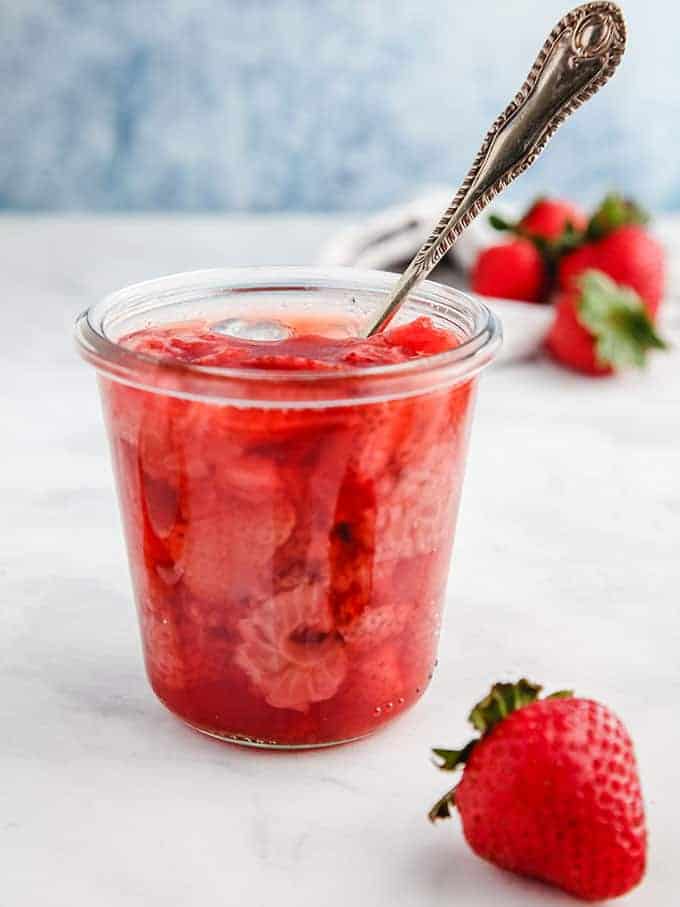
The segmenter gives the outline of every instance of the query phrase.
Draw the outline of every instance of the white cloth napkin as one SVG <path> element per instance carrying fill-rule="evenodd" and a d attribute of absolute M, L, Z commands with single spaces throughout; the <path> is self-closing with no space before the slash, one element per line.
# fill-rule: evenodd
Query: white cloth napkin
<path fill-rule="evenodd" d="M 451 189 L 444 186 L 429 186 L 409 202 L 391 207 L 339 232 L 321 250 L 320 263 L 325 264 L 384 270 L 397 270 L 397 266 L 409 260 L 431 231 L 434 224 L 449 204 L 452 198 Z M 472 266 L 479 249 L 492 243 L 499 234 L 490 227 L 486 218 L 480 217 L 466 231 L 446 257 L 448 266 L 466 271 Z"/>

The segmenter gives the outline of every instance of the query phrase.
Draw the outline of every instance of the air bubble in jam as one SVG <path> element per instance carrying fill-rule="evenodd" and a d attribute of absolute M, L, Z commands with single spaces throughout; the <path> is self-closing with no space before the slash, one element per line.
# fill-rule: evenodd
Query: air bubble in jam
<path fill-rule="evenodd" d="M 232 318 L 212 324 L 210 329 L 215 333 L 242 340 L 262 342 L 272 342 L 282 340 L 292 335 L 292 329 L 283 323 L 276 321 L 253 321 L 236 318 Z"/>
<path fill-rule="evenodd" d="M 228 406 L 142 389 L 103 379 L 103 396 L 113 450 L 150 679 L 159 698 L 189 725 L 213 735 L 256 746 L 317 746 L 361 737 L 394 718 L 417 700 L 431 676 L 458 501 L 470 412 L 471 384 L 465 383 L 401 398 L 310 408 Z M 242 368 L 328 370 L 393 364 L 455 347 L 458 340 L 423 317 L 367 340 L 350 336 L 335 323 L 304 335 L 276 322 L 229 319 L 216 323 L 192 322 L 148 328 L 121 341 L 134 350 L 187 363 Z"/>

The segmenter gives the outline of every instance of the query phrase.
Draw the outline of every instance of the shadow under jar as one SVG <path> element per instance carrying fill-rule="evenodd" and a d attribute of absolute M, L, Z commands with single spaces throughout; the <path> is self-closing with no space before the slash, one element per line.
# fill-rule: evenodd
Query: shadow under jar
<path fill-rule="evenodd" d="M 296 371 L 214 367 L 163 359 L 129 349 L 118 341 L 136 331 L 186 322 L 265 318 L 352 335 L 384 300 L 397 276 L 363 271 L 269 268 L 202 271 L 163 278 L 123 289 L 89 309 L 77 321 L 77 339 L 82 355 L 97 368 L 110 440 L 148 675 L 156 695 L 174 713 L 197 730 L 237 743 L 287 748 L 327 746 L 366 736 L 408 708 L 421 696 L 432 674 L 461 487 L 477 373 L 492 359 L 501 337 L 498 323 L 483 305 L 436 283 L 424 282 L 402 309 L 396 325 L 424 315 L 456 337 L 457 346 L 445 352 L 393 364 L 328 371 Z"/>

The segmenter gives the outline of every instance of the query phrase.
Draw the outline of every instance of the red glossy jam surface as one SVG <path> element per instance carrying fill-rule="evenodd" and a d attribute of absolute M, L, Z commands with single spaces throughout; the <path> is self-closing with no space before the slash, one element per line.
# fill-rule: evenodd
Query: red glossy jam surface
<path fill-rule="evenodd" d="M 170 709 L 196 727 L 224 736 L 289 745 L 315 745 L 365 735 L 412 704 L 426 687 L 434 665 L 442 596 L 446 580 L 465 455 L 471 395 L 471 384 L 386 402 L 304 409 L 234 407 L 190 400 L 103 380 L 102 384 L 140 617 L 147 668 L 154 690 Z M 399 361 L 455 347 L 455 339 L 422 319 L 370 341 L 303 335 L 268 344 L 232 340 L 195 323 L 145 330 L 122 341 L 136 350 L 189 362 L 259 368 L 346 368 Z"/>
<path fill-rule="evenodd" d="M 343 370 L 350 368 L 393 364 L 448 351 L 459 344 L 453 333 L 435 327 L 429 318 L 422 317 L 406 325 L 390 329 L 370 338 L 325 336 L 318 333 L 296 331 L 289 339 L 271 342 L 242 340 L 211 330 L 209 323 L 197 321 L 137 332 L 122 339 L 122 344 L 131 349 L 158 357 L 207 366 L 218 367 L 294 370 Z"/>

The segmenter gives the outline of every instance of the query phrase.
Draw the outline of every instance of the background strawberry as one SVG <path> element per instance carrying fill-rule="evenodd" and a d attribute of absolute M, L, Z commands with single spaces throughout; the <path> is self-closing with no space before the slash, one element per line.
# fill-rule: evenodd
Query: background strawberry
<path fill-rule="evenodd" d="M 471 275 L 471 288 L 476 293 L 486 296 L 534 302 L 540 302 L 545 296 L 547 272 L 541 254 L 532 242 L 526 239 L 517 239 L 511 242 L 489 247 L 479 254 Z"/>
<path fill-rule="evenodd" d="M 634 289 L 646 304 L 651 315 L 655 316 L 663 295 L 665 280 L 664 252 L 660 244 L 643 227 L 631 224 L 616 229 L 594 243 L 588 243 L 564 257 L 560 264 L 558 277 L 560 287 L 570 289 L 585 270 L 594 268 L 603 272 L 618 283 Z"/>
<path fill-rule="evenodd" d="M 512 232 L 519 236 L 537 240 L 558 241 L 566 234 L 584 232 L 588 224 L 588 219 L 582 210 L 572 203 L 564 200 L 545 197 L 536 200 L 524 216 L 517 222 L 509 222 L 495 214 L 490 217 L 491 224 L 498 230 Z"/>
<path fill-rule="evenodd" d="M 526 236 L 537 237 L 549 240 L 556 240 L 566 231 L 582 231 L 586 228 L 588 221 L 583 211 L 575 205 L 570 202 L 558 199 L 543 198 L 536 201 L 525 216 L 519 222 L 519 232 Z"/>
<path fill-rule="evenodd" d="M 646 226 L 649 221 L 649 215 L 644 209 L 632 200 L 626 198 L 619 193 L 608 193 L 587 223 L 586 232 L 586 239 L 591 242 L 602 238 L 614 230 L 624 226 L 633 225 Z"/>
<path fill-rule="evenodd" d="M 572 203 L 558 199 L 543 198 L 536 201 L 518 222 L 509 222 L 495 214 L 490 217 L 490 222 L 496 229 L 514 234 L 517 238 L 510 242 L 488 248 L 479 254 L 471 276 L 471 289 L 481 295 L 533 302 L 542 302 L 547 300 L 553 279 L 556 259 L 567 249 L 571 249 L 580 242 L 587 223 L 585 215 Z"/>
<path fill-rule="evenodd" d="M 622 895 L 639 883 L 645 871 L 646 839 L 643 804 L 632 742 L 623 724 L 606 706 L 562 692 L 539 701 L 540 687 L 521 679 L 517 684 L 495 684 L 489 695 L 472 710 L 469 720 L 482 735 L 461 750 L 434 749 L 443 770 L 452 771 L 464 765 L 461 781 L 436 804 L 429 816 L 434 819 L 450 816 L 451 805 L 458 808 L 466 840 L 477 854 L 503 868 L 549 882 L 585 900 L 598 900 Z"/>
<path fill-rule="evenodd" d="M 616 284 L 601 271 L 587 270 L 579 276 L 570 289 L 564 290 L 557 298 L 555 304 L 555 319 L 546 340 L 547 348 L 554 358 L 570 367 L 588 374 L 609 374 L 618 369 L 644 366 L 649 349 L 665 349 L 665 344 L 654 328 L 651 305 L 643 303 L 639 295 L 629 288 Z"/>
<path fill-rule="evenodd" d="M 547 198 L 538 199 L 520 220 L 512 223 L 495 214 L 490 217 L 491 225 L 518 237 L 512 242 L 486 249 L 479 255 L 471 276 L 471 289 L 482 295 L 529 301 L 546 301 L 555 285 L 564 290 L 574 290 L 577 281 L 586 270 L 595 269 L 607 274 L 618 283 L 633 289 L 647 305 L 648 312 L 654 317 L 663 296 L 665 280 L 664 253 L 660 243 L 644 229 L 648 219 L 642 208 L 618 194 L 609 194 L 588 221 L 578 206 L 564 200 Z"/>
<path fill-rule="evenodd" d="M 594 268 L 605 273 L 618 283 L 633 288 L 646 304 L 651 315 L 655 316 L 664 293 L 665 275 L 664 252 L 662 246 L 645 228 L 648 217 L 642 209 L 619 195 L 612 194 L 606 197 L 589 222 L 584 243 L 581 247 L 564 256 L 559 265 L 558 282 L 563 289 L 572 288 L 576 280 L 585 270 Z"/>

